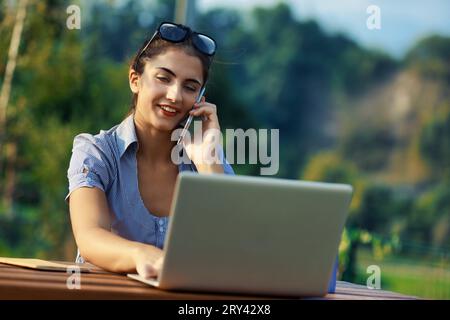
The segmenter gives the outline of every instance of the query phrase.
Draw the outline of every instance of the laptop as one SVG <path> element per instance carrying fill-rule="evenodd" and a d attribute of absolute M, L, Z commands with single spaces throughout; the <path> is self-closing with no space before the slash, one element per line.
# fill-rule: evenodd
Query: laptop
<path fill-rule="evenodd" d="M 279 296 L 322 296 L 326 294 L 350 204 L 353 190 L 350 185 L 292 180 L 273 178 L 217 174 L 205 175 L 189 172 L 183 172 L 178 175 L 174 193 L 165 245 L 165 257 L 159 277 L 154 279 L 145 279 L 137 274 L 128 274 L 129 277 L 155 287 L 167 290 L 250 294 Z"/>

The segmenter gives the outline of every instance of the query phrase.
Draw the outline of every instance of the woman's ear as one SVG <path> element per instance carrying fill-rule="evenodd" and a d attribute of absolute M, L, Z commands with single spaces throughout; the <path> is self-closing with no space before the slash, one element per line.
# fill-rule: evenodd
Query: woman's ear
<path fill-rule="evenodd" d="M 132 92 L 137 94 L 139 91 L 139 83 L 140 77 L 138 73 L 132 68 L 130 68 L 129 73 L 129 85 Z"/>

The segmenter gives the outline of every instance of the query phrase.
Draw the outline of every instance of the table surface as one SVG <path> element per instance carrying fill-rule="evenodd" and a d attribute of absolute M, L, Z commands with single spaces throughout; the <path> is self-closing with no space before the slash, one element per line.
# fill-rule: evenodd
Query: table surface
<path fill-rule="evenodd" d="M 250 299 L 276 299 L 280 297 L 272 297 L 241 295 L 166 291 L 154 288 L 120 274 L 111 273 L 99 270 L 81 274 L 80 289 L 69 289 L 66 282 L 72 274 L 59 271 L 44 271 L 13 266 L 0 263 L 0 299 L 119 299 L 161 299 L 184 300 L 220 300 L 227 299 L 231 300 Z M 338 280 L 335 293 L 318 299 L 338 300 L 345 299 L 354 300 L 417 299 L 419 298 L 383 290 L 369 289 L 364 286 Z"/>

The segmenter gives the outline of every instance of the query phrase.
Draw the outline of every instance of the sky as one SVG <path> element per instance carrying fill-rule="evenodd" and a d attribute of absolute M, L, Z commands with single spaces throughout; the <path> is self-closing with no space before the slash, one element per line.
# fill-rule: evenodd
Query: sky
<path fill-rule="evenodd" d="M 253 6 L 272 6 L 279 2 L 284 2 L 290 5 L 296 17 L 300 20 L 313 19 L 317 20 L 324 30 L 330 33 L 344 33 L 366 47 L 380 49 L 387 52 L 396 58 L 401 58 L 418 39 L 433 33 L 450 36 L 450 0 L 280 0 L 196 0 L 198 11 L 205 11 L 217 7 L 230 7 L 249 12 Z M 368 30 L 366 23 L 371 14 L 365 11 L 371 5 L 376 5 L 380 10 L 380 29 Z"/>

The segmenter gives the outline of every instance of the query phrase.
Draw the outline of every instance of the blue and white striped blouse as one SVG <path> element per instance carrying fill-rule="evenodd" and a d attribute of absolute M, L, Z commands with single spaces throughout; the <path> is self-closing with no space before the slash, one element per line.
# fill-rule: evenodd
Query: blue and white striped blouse
<path fill-rule="evenodd" d="M 139 192 L 138 183 L 136 154 L 138 143 L 135 129 L 134 116 L 130 115 L 118 125 L 106 131 L 102 130 L 97 135 L 93 135 L 85 133 L 77 135 L 74 139 L 71 159 L 67 175 L 69 183 L 69 191 L 65 199 L 67 201 L 72 192 L 81 187 L 96 187 L 105 192 L 108 204 L 112 212 L 111 231 L 120 236 L 129 240 L 150 244 L 163 249 L 168 223 L 168 217 L 158 217 L 149 212 L 144 203 Z M 178 166 L 179 171 L 197 171 L 194 164 L 187 164 L 183 163 Z M 224 166 L 224 174 L 234 174 L 234 171 L 226 160 Z M 76 262 L 84 262 L 78 252 Z"/>

